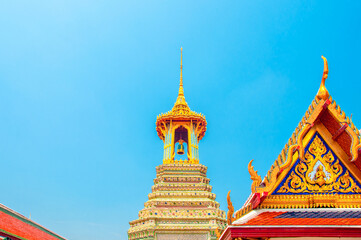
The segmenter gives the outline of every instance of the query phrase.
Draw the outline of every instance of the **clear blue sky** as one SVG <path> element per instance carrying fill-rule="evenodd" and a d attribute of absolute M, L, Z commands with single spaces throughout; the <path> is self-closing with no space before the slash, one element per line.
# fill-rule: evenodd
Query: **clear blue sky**
<path fill-rule="evenodd" d="M 250 192 L 251 183 L 247 169 L 248 162 L 254 158 L 255 168 L 264 176 L 295 128 L 317 92 L 323 72 L 322 54 L 328 58 L 330 71 L 327 88 L 348 116 L 352 113 L 355 124 L 361 129 L 360 89 L 361 21 L 361 1 L 113 1 L 75 0 L 53 1 L 4 1 L 0 1 L 0 157 L 2 178 L 0 202 L 19 212 L 71 240 L 126 239 L 130 220 L 136 219 L 151 189 L 155 175 L 155 167 L 162 163 L 162 143 L 155 131 L 156 116 L 171 109 L 175 101 L 178 89 L 180 49 L 183 45 L 184 82 L 186 99 L 192 110 L 205 114 L 209 129 L 200 144 L 200 161 L 208 167 L 208 175 L 222 209 L 226 211 L 226 193 L 232 189 L 231 196 L 236 209 L 240 208 Z"/>

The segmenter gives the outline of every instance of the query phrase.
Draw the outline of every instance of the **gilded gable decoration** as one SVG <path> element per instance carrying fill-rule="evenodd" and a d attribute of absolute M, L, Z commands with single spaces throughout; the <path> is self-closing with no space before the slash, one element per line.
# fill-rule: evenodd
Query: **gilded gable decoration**
<path fill-rule="evenodd" d="M 323 73 L 320 87 L 314 99 L 295 130 L 263 180 L 254 169 L 252 165 L 253 160 L 249 163 L 248 168 L 252 182 L 251 195 L 243 207 L 235 213 L 236 219 L 255 208 L 279 208 L 286 207 L 296 208 L 300 207 L 305 208 L 319 206 L 349 207 L 354 206 L 361 206 L 361 178 L 360 133 L 353 123 L 351 118 L 347 117 L 331 96 L 326 88 L 325 83 L 328 76 L 328 64 L 326 58 L 322 56 L 324 63 Z"/>
<path fill-rule="evenodd" d="M 336 193 L 340 194 L 349 193 L 360 193 L 361 189 L 360 186 L 353 177 L 351 177 L 349 172 L 346 167 L 342 164 L 332 151 L 326 144 L 319 134 L 315 134 L 312 141 L 309 145 L 308 149 L 305 155 L 305 159 L 297 161 L 295 166 L 283 183 L 275 192 L 274 194 L 285 194 L 289 193 L 296 194 L 323 193 Z"/>
<path fill-rule="evenodd" d="M 315 97 L 304 116 L 279 155 L 272 165 L 266 176 L 262 179 L 252 165 L 253 160 L 249 162 L 248 169 L 252 182 L 250 195 L 241 208 L 235 212 L 235 220 L 231 222 L 221 235 L 219 240 L 262 239 L 285 238 L 289 239 L 310 237 L 315 238 L 332 238 L 347 237 L 355 239 L 361 237 L 361 177 L 360 132 L 333 99 L 326 88 L 325 83 L 328 76 L 328 62 L 323 56 L 324 68 L 320 87 Z"/>

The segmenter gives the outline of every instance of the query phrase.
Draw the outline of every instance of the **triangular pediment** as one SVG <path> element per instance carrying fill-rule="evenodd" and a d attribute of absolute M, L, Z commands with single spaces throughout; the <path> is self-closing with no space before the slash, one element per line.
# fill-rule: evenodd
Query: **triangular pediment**
<path fill-rule="evenodd" d="M 360 147 L 360 133 L 351 121 L 334 101 L 331 98 L 327 100 L 314 100 L 298 126 L 263 180 L 252 167 L 252 160 L 248 167 L 252 181 L 252 193 L 257 193 L 264 196 L 274 194 L 288 193 L 290 191 L 295 194 L 316 193 L 339 193 L 335 189 L 331 190 L 329 183 L 337 181 L 344 181 L 346 177 L 340 177 L 349 173 L 350 179 L 354 179 L 361 188 L 361 163 L 359 151 Z M 293 190 L 281 189 L 281 185 L 287 181 L 292 182 L 292 187 L 299 190 Z M 317 156 L 312 152 L 316 145 L 328 151 Z M 332 167 L 337 167 L 338 165 L 343 169 L 347 169 L 348 171 L 337 172 L 337 176 L 333 176 Z M 305 167 L 307 172 L 303 172 L 304 178 L 297 179 L 296 175 L 297 171 L 303 171 Z M 338 162 L 338 164 L 325 162 L 326 155 Z M 304 192 L 304 184 L 308 183 L 316 184 Z M 341 188 L 339 192 L 344 194 L 349 191 Z M 305 164 L 313 157 L 312 165 Z M 317 179 L 313 181 L 314 175 L 318 170 Z M 320 175 L 324 176 L 325 183 L 320 179 Z M 298 185 L 303 185 L 302 190 L 298 189 Z"/>
<path fill-rule="evenodd" d="M 247 166 L 252 182 L 251 188 L 252 192 L 242 208 L 236 212 L 236 219 L 253 209 L 260 208 L 301 208 L 330 207 L 338 208 L 361 207 L 361 136 L 360 132 L 353 123 L 351 117 L 347 117 L 336 102 L 329 94 L 325 86 L 325 81 L 328 75 L 328 68 L 327 61 L 323 56 L 324 64 L 324 72 L 318 93 L 283 149 L 272 165 L 266 176 L 262 179 L 252 165 L 252 159 Z"/>
<path fill-rule="evenodd" d="M 305 149 L 304 159 L 298 158 L 272 194 L 274 195 L 307 194 L 357 194 L 361 193 L 361 185 L 348 168 L 330 147 L 317 131 L 312 137 Z"/>
<path fill-rule="evenodd" d="M 252 209 L 259 208 L 298 208 L 331 207 L 341 208 L 356 207 L 361 207 L 361 155 L 360 132 L 330 96 L 327 100 L 314 100 L 298 126 L 263 180 L 253 168 L 252 161 L 247 166 L 253 182 L 251 187 L 252 193 L 242 208 L 235 213 L 238 218 Z"/>
<path fill-rule="evenodd" d="M 280 208 L 341 207 L 361 206 L 361 175 L 360 132 L 330 96 L 327 100 L 314 100 L 298 126 L 263 180 L 253 168 L 251 160 L 248 167 L 253 182 L 251 187 L 252 193 L 242 209 L 237 212 L 238 216 L 256 207 L 267 208 Z"/>

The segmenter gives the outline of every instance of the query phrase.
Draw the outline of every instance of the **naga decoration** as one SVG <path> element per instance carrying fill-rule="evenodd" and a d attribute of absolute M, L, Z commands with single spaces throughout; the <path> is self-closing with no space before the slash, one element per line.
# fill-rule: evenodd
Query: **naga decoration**
<path fill-rule="evenodd" d="M 298 161 L 298 163 L 277 192 L 277 194 L 288 193 L 299 193 L 303 194 L 316 193 L 361 193 L 361 188 L 351 176 L 349 172 L 323 141 L 319 134 L 315 134 L 314 138 L 305 154 L 305 159 L 302 161 Z"/>
<path fill-rule="evenodd" d="M 351 162 L 353 162 L 358 158 L 360 150 L 361 150 L 361 144 L 357 144 L 359 145 L 354 146 L 351 151 L 352 156 L 351 158 Z"/>
<path fill-rule="evenodd" d="M 232 222 L 236 219 L 233 216 L 234 212 L 234 208 L 230 198 L 230 192 L 232 191 L 229 191 L 227 195 L 228 210 L 227 215 L 227 221 L 228 225 L 232 225 Z"/>
<path fill-rule="evenodd" d="M 261 175 L 260 177 L 257 172 L 259 171 L 255 171 L 253 166 L 252 165 L 253 159 L 249 162 L 248 166 L 248 170 L 250 174 L 251 178 L 252 182 L 253 180 L 251 187 L 252 192 L 253 194 L 256 190 L 256 187 L 260 186 L 260 185 L 262 181 Z"/>

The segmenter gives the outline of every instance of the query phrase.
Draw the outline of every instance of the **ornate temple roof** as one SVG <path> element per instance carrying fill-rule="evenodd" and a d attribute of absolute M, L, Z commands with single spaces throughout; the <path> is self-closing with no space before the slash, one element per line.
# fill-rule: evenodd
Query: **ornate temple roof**
<path fill-rule="evenodd" d="M 156 129 L 159 137 L 164 141 L 164 133 L 162 130 L 162 124 L 168 121 L 180 120 L 181 121 L 192 121 L 202 127 L 201 133 L 199 136 L 199 140 L 201 140 L 205 134 L 206 128 L 207 123 L 204 115 L 200 113 L 195 112 L 190 109 L 185 99 L 183 86 L 183 82 L 182 67 L 183 69 L 182 60 L 182 47 L 181 52 L 180 75 L 180 79 L 179 90 L 177 98 L 175 103 L 172 109 L 166 113 L 163 113 L 157 116 L 156 125 Z"/>
<path fill-rule="evenodd" d="M 351 118 L 346 116 L 334 99 L 330 95 L 325 86 L 325 81 L 328 75 L 328 68 L 327 61 L 323 56 L 324 62 L 324 71 L 320 88 L 315 98 L 289 140 L 271 167 L 263 181 L 253 168 L 251 160 L 248 167 L 253 181 L 252 188 L 252 194 L 248 201 L 250 202 L 253 195 L 257 193 L 263 195 L 266 193 L 269 195 L 275 190 L 280 180 L 284 178 L 295 162 L 294 159 L 298 158 L 305 159 L 305 144 L 303 143 L 307 134 L 311 132 L 321 132 L 329 136 L 323 136 L 329 138 L 331 144 L 339 147 L 338 151 L 343 152 L 348 160 L 348 165 L 352 165 L 352 170 L 355 176 L 361 180 L 361 159 L 359 155 L 360 143 L 361 136 L 359 131 L 353 123 Z M 316 129 L 317 123 L 322 123 L 321 129 Z"/>
<path fill-rule="evenodd" d="M 266 176 L 262 179 L 254 169 L 251 160 L 248 167 L 252 182 L 251 193 L 241 209 L 237 211 L 233 218 L 233 207 L 229 198 L 229 209 L 228 218 L 229 226 L 220 239 L 231 239 L 229 234 L 233 233 L 232 237 L 267 237 L 284 236 L 288 237 L 305 236 L 344 236 L 361 237 L 361 213 L 359 209 L 361 205 L 361 167 L 360 144 L 361 136 L 359 131 L 353 123 L 351 117 L 347 117 L 325 87 L 325 82 L 328 76 L 328 69 L 327 60 L 323 57 L 324 63 L 324 70 L 320 88 L 310 106 L 289 140 L 271 167 Z M 309 229 L 323 227 L 318 232 Z M 282 227 L 281 231 L 276 227 Z M 252 228 L 257 226 L 257 230 Z"/>
<path fill-rule="evenodd" d="M 56 234 L 40 225 L 7 207 L 1 204 L 0 205 L 0 237 L 7 237 L 14 240 L 64 240 L 66 239 Z"/>

